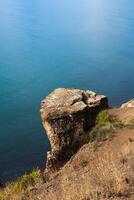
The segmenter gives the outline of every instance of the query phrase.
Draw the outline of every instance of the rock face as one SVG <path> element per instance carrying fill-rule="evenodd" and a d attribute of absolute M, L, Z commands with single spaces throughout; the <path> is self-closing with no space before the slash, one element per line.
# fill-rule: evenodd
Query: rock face
<path fill-rule="evenodd" d="M 121 108 L 134 108 L 134 99 L 131 100 L 126 103 L 122 104 Z"/>
<path fill-rule="evenodd" d="M 51 169 L 58 168 L 65 162 L 69 159 L 72 154 L 77 150 L 82 140 L 86 135 L 90 128 L 94 125 L 97 113 L 102 110 L 108 108 L 108 101 L 106 96 L 101 95 L 97 95 L 93 92 L 88 90 L 70 89 L 60 88 L 55 90 L 50 94 L 46 98 L 46 99 L 42 101 L 40 113 L 41 113 L 41 118 L 48 137 L 50 141 L 51 147 L 51 152 L 48 152 L 46 168 L 46 171 Z"/>

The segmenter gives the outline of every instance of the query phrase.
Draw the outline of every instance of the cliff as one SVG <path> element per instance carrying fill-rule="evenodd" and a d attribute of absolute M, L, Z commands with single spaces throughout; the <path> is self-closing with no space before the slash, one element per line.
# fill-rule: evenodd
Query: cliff
<path fill-rule="evenodd" d="M 43 124 L 51 144 L 51 150 L 52 151 L 48 152 L 46 168 L 45 172 L 49 172 L 62 166 L 79 148 L 86 140 L 87 132 L 94 126 L 97 113 L 104 109 L 108 108 L 108 101 L 106 96 L 100 95 L 88 90 L 70 89 L 60 88 L 55 90 L 45 98 L 42 102 L 40 111 Z"/>
<path fill-rule="evenodd" d="M 51 145 L 51 150 L 48 154 L 48 158 L 45 173 L 42 174 L 39 170 L 35 171 L 28 175 L 25 175 L 16 181 L 8 185 L 5 189 L 0 192 L 0 200 L 81 200 L 134 200 L 134 105 L 134 100 L 129 101 L 118 108 L 108 108 L 108 100 L 106 96 L 94 94 L 94 92 L 74 89 L 66 89 L 62 88 L 54 91 L 49 95 L 42 102 L 40 111 L 43 125 L 49 138 Z"/>

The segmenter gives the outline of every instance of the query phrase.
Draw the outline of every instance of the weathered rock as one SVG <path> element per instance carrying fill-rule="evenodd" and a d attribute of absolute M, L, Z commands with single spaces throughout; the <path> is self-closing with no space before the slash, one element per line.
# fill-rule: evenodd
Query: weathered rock
<path fill-rule="evenodd" d="M 60 167 L 78 148 L 81 144 L 82 138 L 86 137 L 86 135 L 90 128 L 94 125 L 97 113 L 102 110 L 108 108 L 108 101 L 106 96 L 101 95 L 97 95 L 93 92 L 88 90 L 87 91 L 76 89 L 68 89 L 60 88 L 55 90 L 50 94 L 46 98 L 46 99 L 42 101 L 41 109 L 40 111 L 43 125 L 47 133 L 51 146 L 51 152 L 48 152 L 46 170 Z"/>
<path fill-rule="evenodd" d="M 122 104 L 121 108 L 134 108 L 134 99 L 131 100 L 126 103 Z"/>

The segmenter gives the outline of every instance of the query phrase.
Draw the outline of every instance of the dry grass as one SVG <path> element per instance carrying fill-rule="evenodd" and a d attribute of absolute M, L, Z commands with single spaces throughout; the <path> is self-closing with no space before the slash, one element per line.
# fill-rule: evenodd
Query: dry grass
<path fill-rule="evenodd" d="M 41 200 L 102 200 L 134 200 L 134 164 L 132 163 L 134 158 L 134 142 L 129 142 L 129 137 L 128 135 L 127 140 L 122 138 L 122 135 L 119 135 L 118 141 L 115 136 L 113 141 L 108 141 L 101 147 L 97 149 L 97 151 L 92 150 L 93 144 L 87 144 L 81 148 L 81 149 L 73 159 L 59 172 L 59 176 L 52 181 L 47 187 L 43 187 L 43 189 L 47 188 L 48 191 L 43 191 L 41 195 L 39 193 L 34 200 L 38 197 Z M 119 147 L 120 148 L 111 150 L 114 144 L 115 149 L 116 148 L 115 141 Z M 125 142 L 118 143 L 121 138 Z"/>
<path fill-rule="evenodd" d="M 84 173 L 80 174 L 72 168 L 73 182 L 68 173 L 64 176 L 63 176 L 60 182 L 60 187 L 59 192 L 60 196 L 56 195 L 58 191 L 51 190 L 49 191 L 46 199 L 49 200 L 61 200 L 59 199 L 66 200 L 91 200 L 110 199 L 114 198 L 123 197 L 126 199 L 130 194 L 130 186 L 128 182 L 129 178 L 129 175 L 131 171 L 129 167 L 128 166 L 123 164 L 120 160 L 120 155 L 115 161 L 115 156 L 111 153 L 110 155 L 106 153 L 103 157 L 103 158 L 98 155 L 95 156 L 99 156 L 93 161 L 91 165 L 86 166 L 86 170 L 84 170 Z"/>
<path fill-rule="evenodd" d="M 116 196 L 128 190 L 128 185 L 125 180 L 127 179 L 128 174 L 128 170 L 126 166 L 121 163 L 119 157 L 116 161 L 115 158 L 115 156 L 111 153 L 110 155 L 105 153 L 106 154 L 102 156 L 104 157 L 98 157 L 98 159 L 94 162 L 93 160 L 92 166 L 90 169 L 91 184 L 93 188 L 96 188 L 96 192 L 98 189 L 98 195 L 100 194 L 107 197 L 115 195 Z"/>

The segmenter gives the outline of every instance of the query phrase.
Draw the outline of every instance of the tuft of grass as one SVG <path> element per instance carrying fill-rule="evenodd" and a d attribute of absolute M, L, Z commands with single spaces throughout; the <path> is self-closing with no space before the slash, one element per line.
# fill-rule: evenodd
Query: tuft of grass
<path fill-rule="evenodd" d="M 123 128 L 124 126 L 121 122 L 117 120 L 114 116 L 110 115 L 109 116 L 108 110 L 103 110 L 105 111 L 101 111 L 98 115 L 96 119 L 96 123 L 95 127 L 91 130 L 89 134 L 90 140 L 90 141 L 94 142 L 92 141 L 98 141 L 96 142 L 103 141 L 109 139 L 111 139 L 114 135 L 117 129 L 119 128 Z"/>
<path fill-rule="evenodd" d="M 104 110 L 102 111 L 98 114 L 98 115 L 96 119 L 96 124 L 100 126 L 102 126 L 106 124 L 107 123 L 114 124 L 114 126 L 118 126 L 118 125 L 122 126 L 121 122 L 119 122 L 115 116 L 109 114 L 108 110 Z"/>
<path fill-rule="evenodd" d="M 110 117 L 107 110 L 102 110 L 104 111 L 101 111 L 98 115 L 96 119 L 96 124 L 100 126 L 104 125 L 104 124 L 109 121 L 113 121 L 115 120 L 111 118 L 111 115 Z"/>
<path fill-rule="evenodd" d="M 15 196 L 19 194 L 22 195 L 26 193 L 30 190 L 30 188 L 34 187 L 39 181 L 41 177 L 41 173 L 39 169 L 37 168 L 38 169 L 33 169 L 33 171 L 32 172 L 28 174 L 29 173 L 25 173 L 22 177 L 19 178 L 15 181 L 8 184 L 5 188 L 6 189 L 1 190 L 0 193 L 0 200 L 7 200 L 12 198 L 13 199 L 14 194 Z"/>

